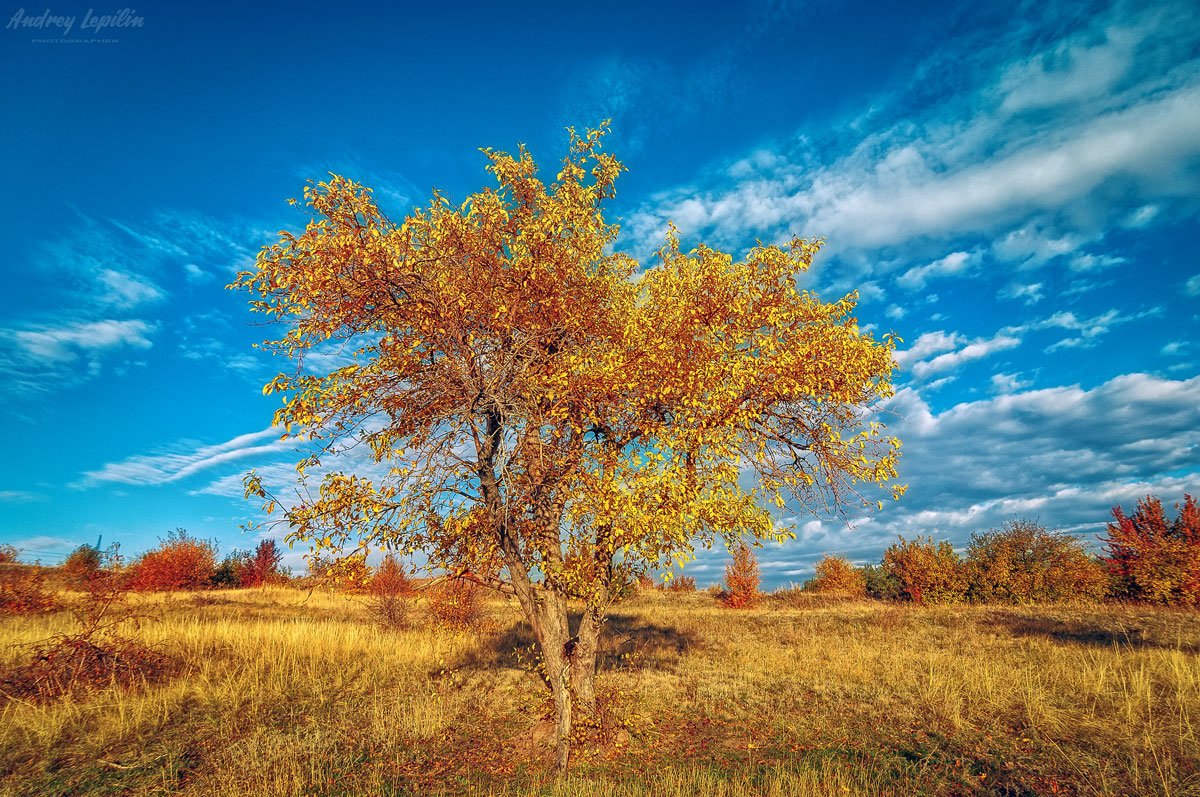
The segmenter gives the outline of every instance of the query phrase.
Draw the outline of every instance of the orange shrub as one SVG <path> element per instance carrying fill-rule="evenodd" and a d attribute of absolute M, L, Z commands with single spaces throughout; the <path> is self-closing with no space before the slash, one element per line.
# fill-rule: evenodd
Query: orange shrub
<path fill-rule="evenodd" d="M 17 563 L 21 550 L 12 545 L 6 544 L 0 546 L 0 564 L 12 564 Z"/>
<path fill-rule="evenodd" d="M 826 555 L 816 566 L 816 575 L 812 583 L 812 588 L 818 592 L 827 593 L 844 593 L 859 596 L 866 596 L 866 586 L 864 574 L 847 561 L 844 557 Z"/>
<path fill-rule="evenodd" d="M 216 544 L 191 537 L 181 528 L 169 533 L 160 543 L 159 547 L 145 554 L 133 564 L 129 585 L 131 589 L 142 591 L 198 590 L 210 588 L 216 567 Z"/>
<path fill-rule="evenodd" d="M 0 565 L 0 614 L 30 614 L 51 610 L 55 604 L 53 595 L 46 591 L 44 585 L 44 575 L 40 566 Z"/>
<path fill-rule="evenodd" d="M 666 591 L 678 593 L 692 593 L 696 592 L 696 582 L 694 577 L 683 576 L 679 576 L 671 579 L 665 586 Z"/>
<path fill-rule="evenodd" d="M 758 604 L 761 599 L 759 588 L 761 581 L 760 567 L 756 556 L 752 548 L 744 542 L 733 548 L 733 560 L 725 568 L 725 593 L 722 601 L 731 608 L 748 608 Z"/>
<path fill-rule="evenodd" d="M 970 597 L 974 600 L 1021 604 L 1079 599 L 1100 601 L 1108 590 L 1108 579 L 1102 566 L 1091 558 L 1080 540 L 1064 533 L 1049 530 L 1031 520 L 1016 520 L 1005 524 L 1002 529 L 973 534 L 966 564 Z"/>
<path fill-rule="evenodd" d="M 918 537 L 912 541 L 907 541 L 901 536 L 898 543 L 894 544 L 885 551 L 883 562 L 885 570 L 899 581 L 902 594 L 915 603 L 950 603 L 962 600 L 967 588 L 965 569 L 950 543 L 946 540 L 935 545 L 932 539 Z"/>
<path fill-rule="evenodd" d="M 1112 510 L 1115 522 L 1108 525 L 1105 563 L 1113 579 L 1116 594 L 1120 597 L 1157 603 L 1192 605 L 1200 604 L 1200 509 L 1192 495 L 1185 495 L 1185 500 L 1175 521 L 1167 522 L 1160 499 L 1150 496 L 1139 500 L 1134 515 L 1126 516 L 1119 505 Z"/>
<path fill-rule="evenodd" d="M 372 620 L 384 628 L 401 629 L 409 627 L 407 597 L 416 593 L 416 588 L 405 572 L 403 567 L 393 554 L 389 554 L 376 570 L 368 585 L 367 611 Z"/>
<path fill-rule="evenodd" d="M 83 544 L 74 549 L 63 564 L 62 569 L 65 573 L 77 579 L 87 579 L 101 567 L 104 555 L 102 551 L 93 545 Z"/>
<path fill-rule="evenodd" d="M 454 578 L 436 587 L 430 595 L 429 610 L 439 625 L 445 628 L 456 631 L 465 631 L 478 628 L 483 618 L 480 598 L 480 587 L 472 581 L 460 578 Z"/>
<path fill-rule="evenodd" d="M 416 593 L 416 586 L 406 573 L 403 566 L 398 560 L 394 554 L 388 554 L 374 573 L 369 583 L 369 590 L 372 595 L 379 596 L 407 596 Z"/>

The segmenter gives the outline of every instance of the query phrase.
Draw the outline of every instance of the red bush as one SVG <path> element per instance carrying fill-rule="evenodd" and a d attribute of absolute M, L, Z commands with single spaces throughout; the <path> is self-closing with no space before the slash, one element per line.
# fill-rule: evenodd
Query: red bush
<path fill-rule="evenodd" d="M 760 567 L 753 549 L 745 543 L 741 543 L 733 549 L 733 560 L 726 566 L 724 603 L 731 608 L 748 608 L 758 604 L 761 599 L 759 588 L 761 582 Z"/>
<path fill-rule="evenodd" d="M 238 571 L 241 587 L 260 587 L 268 584 L 281 583 L 285 578 L 279 567 L 283 554 L 274 539 L 268 539 L 260 542 L 253 553 Z"/>
<path fill-rule="evenodd" d="M 157 548 L 143 555 L 133 566 L 129 585 L 131 589 L 142 591 L 198 590 L 210 588 L 216 567 L 216 544 L 190 537 L 184 529 L 177 529 L 167 535 Z"/>
<path fill-rule="evenodd" d="M 1105 563 L 1113 579 L 1116 593 L 1119 597 L 1150 602 L 1189 605 L 1200 604 L 1200 509 L 1192 495 L 1185 495 L 1185 500 L 1175 521 L 1167 522 L 1160 499 L 1150 496 L 1138 501 L 1136 513 L 1127 517 L 1119 505 L 1112 510 L 1115 522 L 1108 525 Z"/>

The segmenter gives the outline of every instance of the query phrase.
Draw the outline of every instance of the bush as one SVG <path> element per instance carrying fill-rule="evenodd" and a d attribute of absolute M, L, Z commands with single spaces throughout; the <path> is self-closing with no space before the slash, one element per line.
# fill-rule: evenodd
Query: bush
<path fill-rule="evenodd" d="M 21 550 L 12 545 L 6 544 L 0 546 L 0 565 L 7 564 L 16 564 Z"/>
<path fill-rule="evenodd" d="M 897 600 L 903 596 L 903 586 L 899 579 L 893 575 L 884 567 L 880 565 L 868 565 L 861 568 L 865 591 L 868 597 L 878 600 Z"/>
<path fill-rule="evenodd" d="M 200 540 L 189 536 L 185 530 L 180 528 L 170 533 L 160 543 L 159 547 L 143 555 L 132 567 L 130 589 L 143 591 L 201 590 L 211 587 L 216 568 L 216 546 L 214 542 Z"/>
<path fill-rule="evenodd" d="M 950 543 L 946 540 L 935 545 L 932 539 L 918 537 L 911 542 L 900 536 L 898 544 L 894 544 L 885 551 L 883 565 L 889 574 L 897 579 L 903 596 L 916 603 L 951 603 L 963 600 L 967 587 L 965 569 Z"/>
<path fill-rule="evenodd" d="M 744 542 L 733 548 L 733 559 L 726 567 L 724 583 L 726 595 L 723 603 L 730 608 L 747 608 L 757 605 L 761 599 L 759 588 L 761 578 L 758 560 L 752 548 Z"/>
<path fill-rule="evenodd" d="M 843 557 L 826 555 L 816 566 L 816 576 L 810 584 L 811 589 L 823 593 L 839 593 L 860 596 L 866 595 L 865 581 L 862 573 Z"/>
<path fill-rule="evenodd" d="M 260 541 L 253 554 L 247 556 L 240 573 L 240 586 L 245 587 L 259 587 L 269 584 L 278 584 L 285 581 L 286 577 L 280 566 L 283 555 L 275 540 L 270 539 Z"/>
<path fill-rule="evenodd" d="M 416 588 L 394 555 L 388 554 L 372 577 L 368 585 L 367 611 L 370 618 L 381 627 L 392 629 L 403 629 L 409 627 L 408 606 L 408 597 L 416 592 Z"/>
<path fill-rule="evenodd" d="M 452 578 L 433 589 L 430 596 L 429 611 L 441 627 L 456 631 L 466 631 L 480 627 L 483 617 L 482 607 L 480 601 L 480 587 L 474 582 L 461 578 Z"/>
<path fill-rule="evenodd" d="M 666 584 L 665 588 L 667 592 L 680 593 L 692 593 L 696 592 L 696 582 L 694 577 L 680 576 L 674 578 Z"/>
<path fill-rule="evenodd" d="M 216 567 L 210 581 L 212 588 L 223 589 L 238 588 L 242 586 L 243 573 L 250 563 L 250 552 L 235 550 L 226 556 Z"/>
<path fill-rule="evenodd" d="M 969 587 L 968 595 L 972 600 L 1018 604 L 1072 600 L 1101 600 L 1107 592 L 1108 580 L 1102 566 L 1091 558 L 1080 540 L 1061 532 L 1048 530 L 1034 521 L 1016 520 L 1005 524 L 1002 529 L 973 534 L 966 565 Z"/>
<path fill-rule="evenodd" d="M 55 605 L 54 597 L 44 587 L 45 576 L 40 566 L 6 565 L 0 568 L 0 614 L 32 614 L 53 609 Z"/>
<path fill-rule="evenodd" d="M 75 633 L 57 635 L 50 639 L 30 646 L 33 654 L 25 664 L 12 667 L 0 676 L 0 691 L 16 699 L 44 702 L 64 695 L 114 686 L 128 687 L 154 680 L 170 671 L 175 663 L 163 652 L 117 634 L 116 629 L 124 624 L 137 622 L 141 617 L 126 604 L 125 574 L 121 572 L 117 546 L 113 545 L 107 552 L 100 552 L 99 565 L 86 576 L 83 598 L 70 608 L 77 625 Z"/>
<path fill-rule="evenodd" d="M 1138 501 L 1137 509 L 1132 516 L 1126 516 L 1119 505 L 1112 510 L 1115 522 L 1108 525 L 1104 563 L 1111 575 L 1115 593 L 1118 597 L 1155 603 L 1187 605 L 1200 605 L 1200 508 L 1193 496 L 1185 494 L 1185 501 L 1174 521 L 1168 523 L 1159 498 L 1148 496 Z"/>
<path fill-rule="evenodd" d="M 103 552 L 95 546 L 83 544 L 73 550 L 62 566 L 63 571 L 74 578 L 85 578 L 96 572 L 101 566 L 103 558 Z"/>

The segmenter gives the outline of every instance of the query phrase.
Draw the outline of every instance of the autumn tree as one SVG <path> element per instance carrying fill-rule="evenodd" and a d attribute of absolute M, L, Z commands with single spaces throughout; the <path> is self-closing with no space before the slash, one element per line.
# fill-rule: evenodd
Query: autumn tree
<path fill-rule="evenodd" d="M 1092 558 L 1080 540 L 1066 533 L 1050 530 L 1031 520 L 1015 520 L 1004 524 L 1002 528 L 974 534 L 968 548 L 966 565 L 970 599 L 980 601 L 1023 604 L 1069 600 L 1100 600 L 1106 595 L 1108 579 L 1101 565 Z"/>
<path fill-rule="evenodd" d="M 965 596 L 967 585 L 965 568 L 950 542 L 944 540 L 935 544 L 931 538 L 917 538 L 910 541 L 901 536 L 898 541 L 886 550 L 883 559 L 883 566 L 886 572 L 897 580 L 902 595 L 915 603 L 951 603 L 961 601 Z"/>
<path fill-rule="evenodd" d="M 691 559 L 694 545 L 792 537 L 768 509 L 790 497 L 802 507 L 857 513 L 868 504 L 862 485 L 895 486 L 898 447 L 871 410 L 892 392 L 893 341 L 875 339 L 856 324 L 854 293 L 827 303 L 796 284 L 821 244 L 807 240 L 753 248 L 742 262 L 704 245 L 684 252 L 673 229 L 650 269 L 614 249 L 618 231 L 602 214 L 623 165 L 602 149 L 603 129 L 575 136 L 554 180 L 543 179 L 524 146 L 515 154 L 483 150 L 496 184 L 456 204 L 435 189 L 432 201 L 396 224 L 380 210 L 368 189 L 337 175 L 305 189 L 304 202 L 313 215 L 301 235 L 284 232 L 233 285 L 253 293 L 252 309 L 281 324 L 284 332 L 262 346 L 297 363 L 264 388 L 284 396 L 274 420 L 315 449 L 298 464 L 299 480 L 321 479 L 286 505 L 254 473 L 247 477 L 247 495 L 261 497 L 266 511 L 281 509 L 293 542 L 327 550 L 423 550 L 434 567 L 516 596 L 540 649 L 557 713 L 556 767 L 567 767 L 572 713 L 595 714 L 596 645 L 617 584 Z M 372 473 L 344 473 L 324 464 L 351 446 L 371 452 Z M 309 371 L 306 354 L 341 351 L 346 364 L 328 373 Z M 739 475 L 754 470 L 754 487 Z"/>
<path fill-rule="evenodd" d="M 1107 526 L 1105 563 L 1111 573 L 1118 596 L 1147 602 L 1192 605 L 1200 604 L 1200 508 L 1192 495 L 1186 495 L 1183 505 L 1175 505 L 1179 515 L 1172 521 L 1168 521 L 1160 500 L 1152 495 L 1139 500 L 1135 512 L 1129 517 L 1119 505 L 1112 510 L 1114 521 Z"/>
<path fill-rule="evenodd" d="M 253 554 L 247 557 L 239 574 L 241 587 L 258 587 L 273 583 L 283 582 L 284 576 L 280 566 L 284 554 L 274 539 L 266 539 L 259 542 Z"/>
<path fill-rule="evenodd" d="M 827 593 L 840 593 L 858 596 L 866 596 L 866 584 L 864 573 L 840 555 L 825 555 L 815 568 L 815 576 L 811 587 L 818 592 Z"/>

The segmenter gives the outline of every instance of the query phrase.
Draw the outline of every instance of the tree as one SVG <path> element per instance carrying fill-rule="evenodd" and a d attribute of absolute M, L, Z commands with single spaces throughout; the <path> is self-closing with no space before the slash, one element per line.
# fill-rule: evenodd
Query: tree
<path fill-rule="evenodd" d="M 652 269 L 612 250 L 618 231 L 601 212 L 624 166 L 601 149 L 604 128 L 571 137 L 569 152 L 554 182 L 544 183 L 530 154 L 483 151 L 497 184 L 456 205 L 435 189 L 430 205 L 394 224 L 376 205 L 369 190 L 338 175 L 304 190 L 313 217 L 299 236 L 283 232 L 231 286 L 253 292 L 252 308 L 283 325 L 285 332 L 262 347 L 297 360 L 296 371 L 276 376 L 264 389 L 285 394 L 275 421 L 315 449 L 298 463 L 299 478 L 353 445 L 369 451 L 380 472 L 371 477 L 327 470 L 319 487 L 284 506 L 255 473 L 246 477 L 247 496 L 259 496 L 268 512 L 279 508 L 296 541 L 323 550 L 423 550 L 434 567 L 515 596 L 537 640 L 549 678 L 557 719 L 556 767 L 567 767 L 572 711 L 595 713 L 594 676 L 599 635 L 616 583 L 690 559 L 696 544 L 791 537 L 766 508 L 789 495 L 803 507 L 858 513 L 868 505 L 859 484 L 903 490 L 894 483 L 899 444 L 869 410 L 892 393 L 893 339 L 875 340 L 856 325 L 854 293 L 828 304 L 796 285 L 795 274 L 808 268 L 821 243 L 796 238 L 784 246 L 756 246 L 742 262 L 704 245 L 684 254 L 673 227 Z M 306 354 L 342 350 L 347 363 L 329 373 L 309 373 Z M 758 478 L 749 490 L 738 479 L 744 463 Z M 568 601 L 582 604 L 578 622 L 569 621 Z"/>
<path fill-rule="evenodd" d="M 248 557 L 240 573 L 241 587 L 258 587 L 281 581 L 283 577 L 280 567 L 283 555 L 274 539 L 267 539 L 259 542 L 252 556 Z"/>
<path fill-rule="evenodd" d="M 866 596 L 866 584 L 864 574 L 852 565 L 842 556 L 826 555 L 816 566 L 814 579 L 812 585 L 816 591 L 825 593 L 829 592 L 844 593 L 856 596 Z"/>
<path fill-rule="evenodd" d="M 999 530 L 973 534 L 968 550 L 966 563 L 970 599 L 980 601 L 993 601 L 1021 604 L 1079 599 L 1098 600 L 1103 598 L 1107 590 L 1107 578 L 1101 566 L 1093 560 L 1080 540 L 1065 533 L 1050 530 L 1031 520 L 1015 520 L 1007 523 Z"/>
<path fill-rule="evenodd" d="M 1149 495 L 1138 501 L 1136 510 L 1132 516 L 1126 516 L 1119 505 L 1111 509 L 1115 522 L 1108 524 L 1104 561 L 1113 579 L 1117 594 L 1121 597 L 1149 602 L 1194 605 L 1200 603 L 1200 507 L 1191 495 L 1185 494 L 1184 505 L 1176 505 L 1179 515 L 1168 523 L 1160 499 Z"/>
<path fill-rule="evenodd" d="M 900 584 L 902 594 L 915 603 L 949 603 L 961 601 L 966 593 L 967 583 L 964 568 L 951 543 L 944 541 L 934 544 L 932 538 L 907 540 L 901 536 L 898 543 L 892 545 L 884 552 L 883 565 L 888 574 L 896 578 Z"/>
<path fill-rule="evenodd" d="M 761 577 L 760 566 L 752 547 L 742 541 L 732 549 L 733 559 L 726 565 L 725 578 L 724 604 L 732 608 L 749 608 L 758 604 L 761 599 L 759 588 Z"/>

